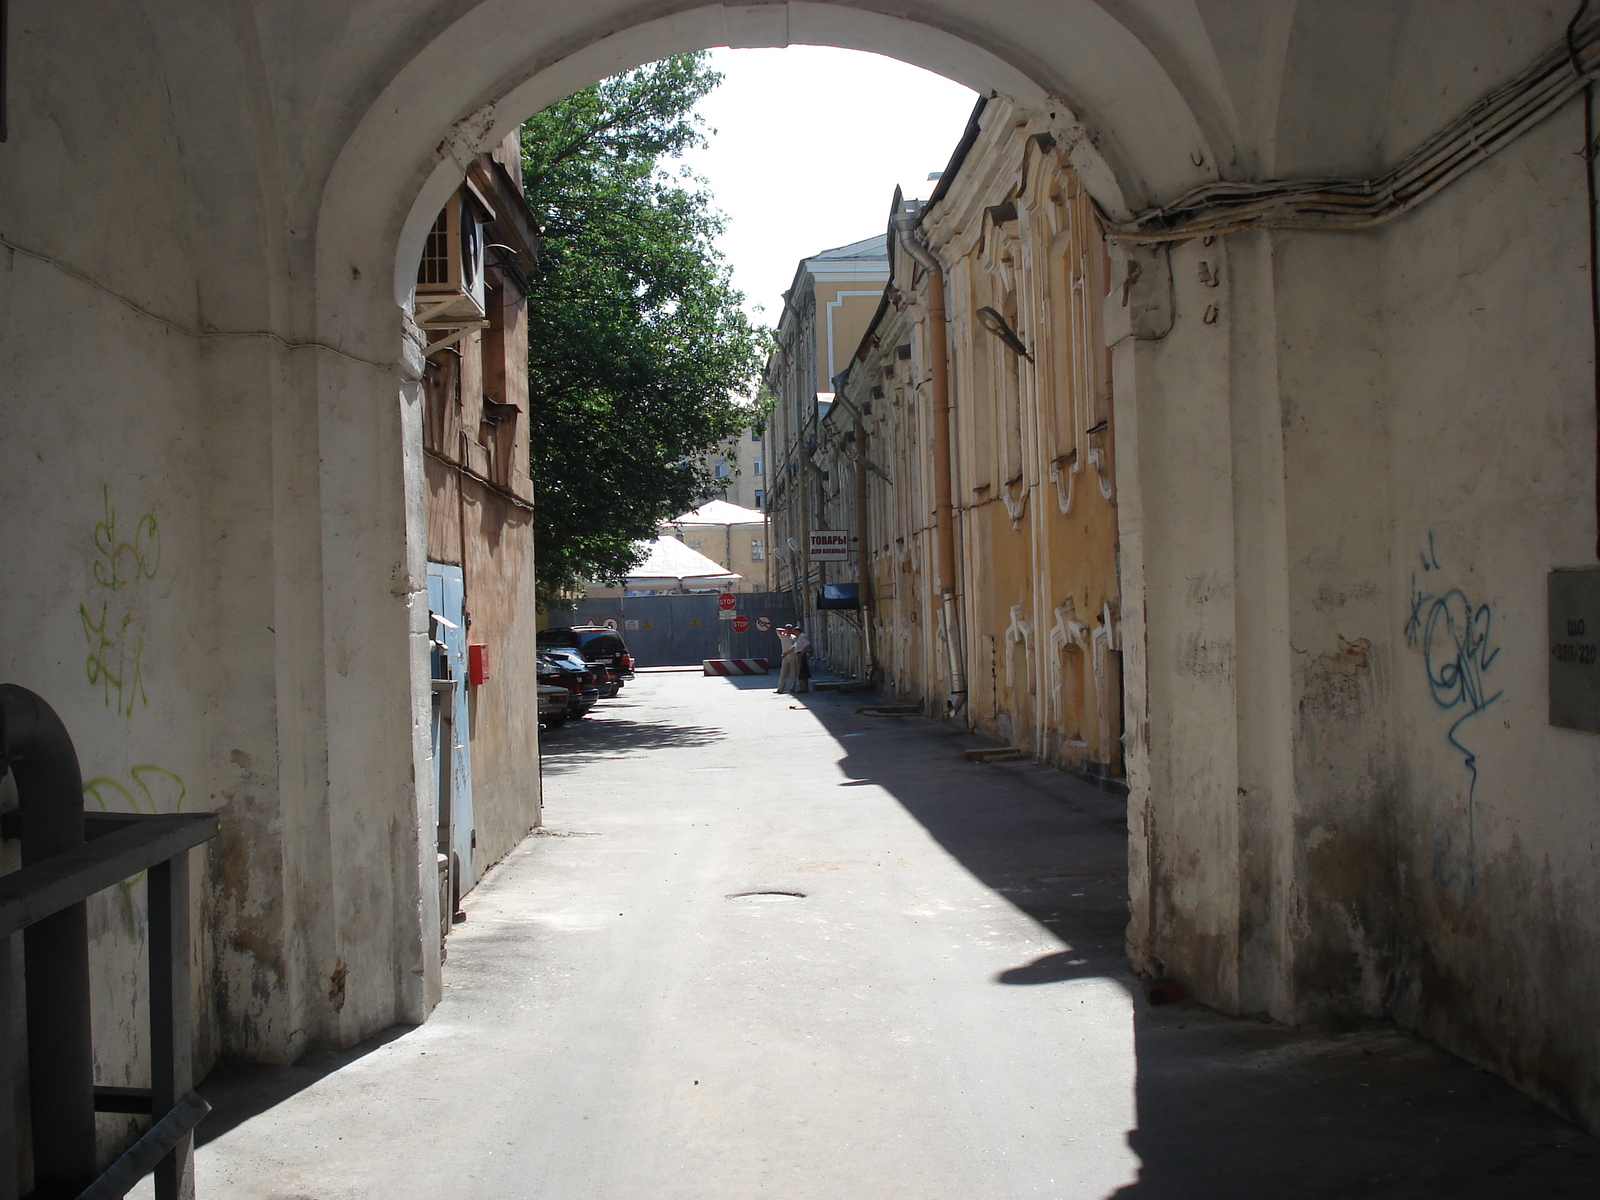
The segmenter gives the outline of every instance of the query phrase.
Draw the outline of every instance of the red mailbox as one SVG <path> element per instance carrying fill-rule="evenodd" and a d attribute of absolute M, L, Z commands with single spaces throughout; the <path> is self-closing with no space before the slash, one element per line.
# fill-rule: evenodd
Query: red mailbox
<path fill-rule="evenodd" d="M 489 660 L 489 649 L 486 643 L 469 643 L 468 648 L 468 672 L 470 685 L 477 686 L 487 683 L 490 677 Z"/>

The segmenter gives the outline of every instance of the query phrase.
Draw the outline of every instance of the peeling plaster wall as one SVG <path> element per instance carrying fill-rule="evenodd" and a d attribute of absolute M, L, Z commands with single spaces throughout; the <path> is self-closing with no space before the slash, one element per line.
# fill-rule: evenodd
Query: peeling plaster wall
<path fill-rule="evenodd" d="M 1404 1020 L 1474 1061 L 1494 1065 L 1565 1111 L 1600 1117 L 1600 1036 L 1593 1016 L 1600 987 L 1600 812 L 1595 803 L 1600 739 L 1546 724 L 1545 574 L 1552 568 L 1593 564 L 1595 437 L 1587 280 L 1581 111 L 1572 105 L 1509 152 L 1385 236 L 1384 347 L 1390 415 L 1394 514 L 1386 614 L 1396 746 L 1394 774 L 1405 801 L 1395 816 L 1398 871 L 1395 1007 Z"/>
<path fill-rule="evenodd" d="M 192 232 L 186 225 L 187 185 L 160 82 L 133 65 L 154 50 L 138 11 L 40 13 L 12 5 L 12 52 L 42 67 L 35 86 L 10 85 L 10 124 L 35 131 L 3 147 L 7 179 L 27 179 L 27 188 L 0 187 L 0 361 L 5 416 L 0 424 L 0 556 L 7 580 L 0 592 L 0 678 L 35 690 L 60 713 L 76 740 L 90 810 L 161 812 L 205 809 L 212 782 L 204 715 L 215 678 L 209 655 L 212 633 L 206 598 L 214 566 L 206 517 L 204 363 L 198 340 Z M 146 1084 L 145 905 L 141 879 L 97 895 L 90 904 L 95 1059 L 102 1083 Z M 194 949 L 203 1062 L 215 1051 L 215 1032 L 210 943 L 203 935 Z M 78 47 L 103 36 L 125 47 L 120 65 L 84 59 Z M 101 1121 L 107 1155 L 132 1126 L 125 1120 Z M 77 98 L 85 91 L 99 91 L 106 107 L 85 108 Z M 197 899 L 195 928 L 208 928 L 208 907 Z M 7 866 L 15 866 L 15 843 L 6 843 Z M 197 876 L 207 876 L 203 853 L 196 855 Z"/>
<path fill-rule="evenodd" d="M 118 781 L 106 804 L 177 805 L 173 774 L 185 807 L 219 807 L 227 833 L 207 851 L 200 972 L 205 1050 L 276 1061 L 423 1017 L 438 992 L 423 611 L 425 516 L 417 367 L 403 352 L 401 310 L 425 229 L 470 157 L 547 103 L 608 73 L 688 48 L 811 42 L 893 53 L 1034 110 L 1051 95 L 1083 125 L 1072 167 L 1113 217 L 1214 179 L 1371 172 L 1394 159 L 1557 39 L 1569 10 L 1517 0 L 1057 3 L 780 4 L 375 0 L 77 6 L 12 0 L 9 139 L 0 149 L 0 235 L 18 247 L 0 260 L 0 331 L 3 678 L 36 688 L 64 712 L 92 777 Z M 1408 216 L 1369 234 L 1254 233 L 1114 254 L 1148 269 L 1112 328 L 1133 890 L 1130 953 L 1221 1008 L 1312 1021 L 1388 1012 L 1598 1128 L 1596 739 L 1544 725 L 1543 575 L 1594 561 L 1594 422 L 1578 110 L 1572 106 Z M 133 1060 L 132 1010 L 114 1011 L 137 957 L 113 894 L 95 912 L 103 1065 L 113 1078 Z M 131 716 L 89 667 L 96 589 L 145 648 Z M 136 575 L 107 590 L 93 573 L 110 512 Z M 1426 636 L 1438 605 L 1471 605 L 1471 646 Z M 139 568 L 142 520 L 160 527 L 160 567 Z M 1471 697 L 1438 669 L 1470 651 Z M 937 675 L 934 630 L 904 635 Z"/>
<path fill-rule="evenodd" d="M 1390 1015 L 1594 1127 L 1600 1123 L 1600 1053 L 1593 1025 L 1600 898 L 1596 893 L 1596 739 L 1546 724 L 1545 573 L 1594 563 L 1595 438 L 1580 108 L 1575 103 L 1418 210 L 1371 234 L 1255 233 L 1173 247 L 1170 262 L 1176 319 L 1170 335 L 1118 346 L 1119 427 L 1124 563 L 1139 583 L 1127 619 L 1143 623 L 1142 664 L 1129 637 L 1135 961 L 1177 975 L 1214 1004 L 1306 1024 Z M 1558 37 L 1563 13 L 1474 4 L 1470 14 L 1433 5 L 1393 6 L 1381 30 L 1326 23 L 1327 9 L 1302 4 L 1290 44 L 1324 59 L 1322 70 L 1285 84 L 1274 151 L 1280 172 L 1364 172 L 1395 157 Z M 1348 82 L 1363 84 L 1368 137 L 1344 136 L 1313 119 Z M 1225 255 L 1228 283 L 1209 298 L 1196 285 L 1197 259 Z"/>

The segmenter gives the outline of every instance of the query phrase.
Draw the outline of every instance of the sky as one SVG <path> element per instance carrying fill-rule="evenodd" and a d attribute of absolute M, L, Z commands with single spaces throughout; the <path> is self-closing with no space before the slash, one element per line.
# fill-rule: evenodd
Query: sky
<path fill-rule="evenodd" d="M 798 261 L 820 251 L 883 233 L 896 184 L 910 196 L 926 196 L 933 186 L 925 177 L 944 168 L 971 114 L 976 92 L 922 69 L 876 55 L 830 48 L 797 46 L 784 49 L 712 50 L 711 63 L 726 78 L 696 109 L 715 132 L 707 149 L 687 153 L 682 161 L 706 180 L 729 224 L 719 243 L 754 321 L 774 325 L 782 311 L 781 292 L 791 284 Z"/>

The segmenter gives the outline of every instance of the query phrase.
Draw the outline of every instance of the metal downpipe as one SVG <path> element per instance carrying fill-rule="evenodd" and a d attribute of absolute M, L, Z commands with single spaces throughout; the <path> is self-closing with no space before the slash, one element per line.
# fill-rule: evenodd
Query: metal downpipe
<path fill-rule="evenodd" d="M 920 237 L 919 219 L 911 216 L 895 216 L 893 223 L 907 252 L 925 271 L 928 283 L 928 332 L 931 388 L 934 408 L 935 520 L 938 539 L 938 583 L 945 629 L 950 687 L 948 716 L 954 717 L 964 709 L 967 698 L 967 685 L 963 666 L 956 589 L 957 585 L 953 496 L 952 408 L 949 383 L 945 278 L 943 268 Z"/>

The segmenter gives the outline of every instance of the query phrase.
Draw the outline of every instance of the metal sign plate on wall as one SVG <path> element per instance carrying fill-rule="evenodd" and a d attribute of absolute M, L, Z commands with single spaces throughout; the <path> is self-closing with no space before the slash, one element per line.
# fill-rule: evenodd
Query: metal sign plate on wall
<path fill-rule="evenodd" d="M 1553 726 L 1600 733 L 1600 665 L 1596 662 L 1600 635 L 1600 569 L 1551 571 L 1547 580 L 1548 611 L 1549 723 Z"/>
<path fill-rule="evenodd" d="M 809 534 L 809 556 L 812 562 L 836 561 L 843 562 L 849 560 L 850 534 L 845 531 L 811 530 Z"/>

